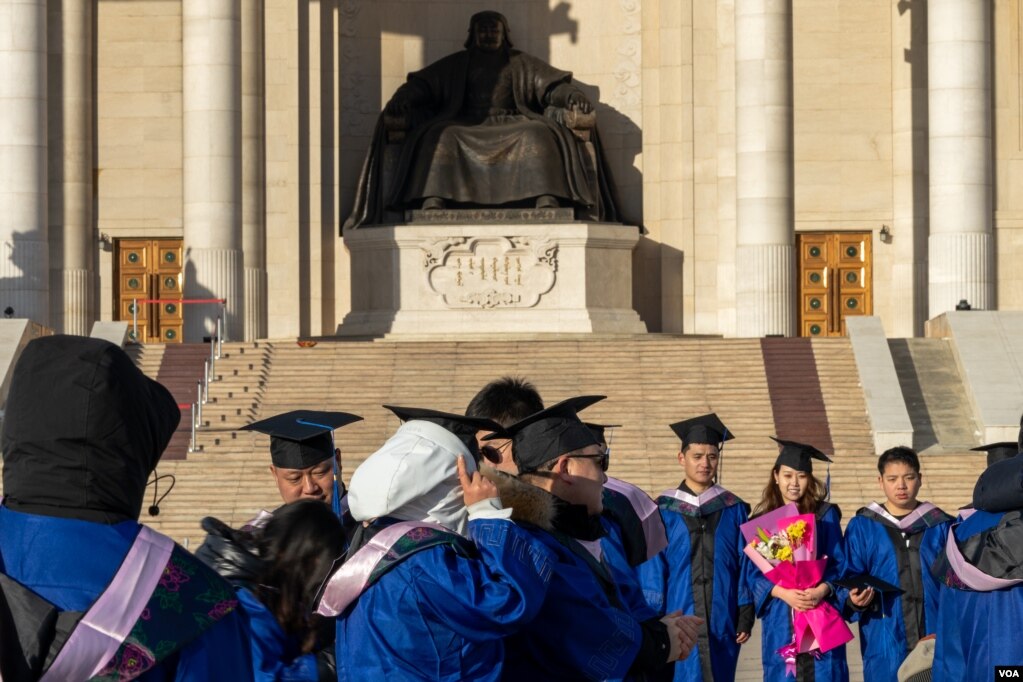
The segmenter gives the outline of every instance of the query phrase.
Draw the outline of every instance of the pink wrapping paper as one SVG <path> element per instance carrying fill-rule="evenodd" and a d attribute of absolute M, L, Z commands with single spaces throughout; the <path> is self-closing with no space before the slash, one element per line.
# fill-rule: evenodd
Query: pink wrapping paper
<path fill-rule="evenodd" d="M 816 586 L 822 581 L 827 563 L 827 557 L 816 558 L 816 529 L 814 515 L 799 515 L 795 504 L 789 504 L 744 524 L 740 528 L 747 541 L 743 551 L 751 561 L 773 584 L 789 589 L 808 589 Z M 793 642 L 797 653 L 826 652 L 852 640 L 854 636 L 837 611 L 825 600 L 809 611 L 792 611 L 794 637 Z M 806 520 L 809 534 L 805 543 L 794 551 L 796 561 L 773 563 L 761 555 L 749 544 L 757 535 L 757 529 L 761 528 L 770 535 L 799 520 Z"/>

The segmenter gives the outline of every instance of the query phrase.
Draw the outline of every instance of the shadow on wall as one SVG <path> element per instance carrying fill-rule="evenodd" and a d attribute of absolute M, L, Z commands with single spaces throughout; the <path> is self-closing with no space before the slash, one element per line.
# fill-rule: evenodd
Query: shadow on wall
<path fill-rule="evenodd" d="M 33 262 L 33 255 L 42 255 L 45 260 L 46 249 L 33 248 L 32 244 L 36 241 L 29 238 L 28 233 L 14 232 L 9 241 L 5 239 L 0 245 L 0 257 L 4 262 L 0 269 L 6 275 L 0 278 L 0 315 L 5 318 L 28 318 L 39 324 L 50 325 L 50 319 L 36 319 L 40 310 L 29 310 L 36 295 L 40 295 L 35 304 L 43 304 L 45 310 L 47 283 L 44 279 L 50 276 L 44 263 Z"/>
<path fill-rule="evenodd" d="M 220 308 L 219 304 L 193 304 L 182 306 L 184 337 L 184 343 L 195 343 L 202 342 L 205 337 L 216 336 L 216 321 Z M 185 252 L 184 285 L 184 294 L 187 299 L 218 299 L 218 295 L 197 280 L 196 267 L 191 257 L 191 249 L 187 248 Z"/>

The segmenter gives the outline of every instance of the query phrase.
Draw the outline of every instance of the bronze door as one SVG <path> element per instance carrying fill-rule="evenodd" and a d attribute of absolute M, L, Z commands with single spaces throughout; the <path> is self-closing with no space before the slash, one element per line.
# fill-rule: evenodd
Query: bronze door
<path fill-rule="evenodd" d="M 115 246 L 116 282 L 115 299 L 117 303 L 116 313 L 117 319 L 131 322 L 133 318 L 133 306 L 138 302 L 137 318 L 138 338 L 132 339 L 144 343 L 178 343 L 182 342 L 183 326 L 182 305 L 179 301 L 182 297 L 183 277 L 181 261 L 182 251 L 182 239 L 139 240 L 133 239 L 118 239 Z"/>
<path fill-rule="evenodd" d="M 800 307 L 799 328 L 801 336 L 845 336 L 845 319 L 852 315 L 872 315 L 872 291 L 871 233 L 840 232 L 836 233 L 805 233 L 797 235 L 799 259 L 799 295 Z"/>

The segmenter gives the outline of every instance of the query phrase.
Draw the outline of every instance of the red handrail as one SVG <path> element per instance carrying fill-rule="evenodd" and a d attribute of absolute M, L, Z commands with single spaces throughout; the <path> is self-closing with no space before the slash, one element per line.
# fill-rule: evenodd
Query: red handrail
<path fill-rule="evenodd" d="M 226 304 L 226 299 L 132 299 L 137 303 L 167 303 L 190 304 L 200 304 L 219 303 Z"/>

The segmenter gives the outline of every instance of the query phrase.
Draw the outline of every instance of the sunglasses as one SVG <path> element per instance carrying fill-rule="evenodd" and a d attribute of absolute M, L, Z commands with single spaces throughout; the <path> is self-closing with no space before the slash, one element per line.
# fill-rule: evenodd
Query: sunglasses
<path fill-rule="evenodd" d="M 505 449 L 511 445 L 512 440 L 508 440 L 500 446 L 488 445 L 490 444 L 484 445 L 480 448 L 480 452 L 485 459 L 492 463 L 499 463 L 502 459 Z"/>

